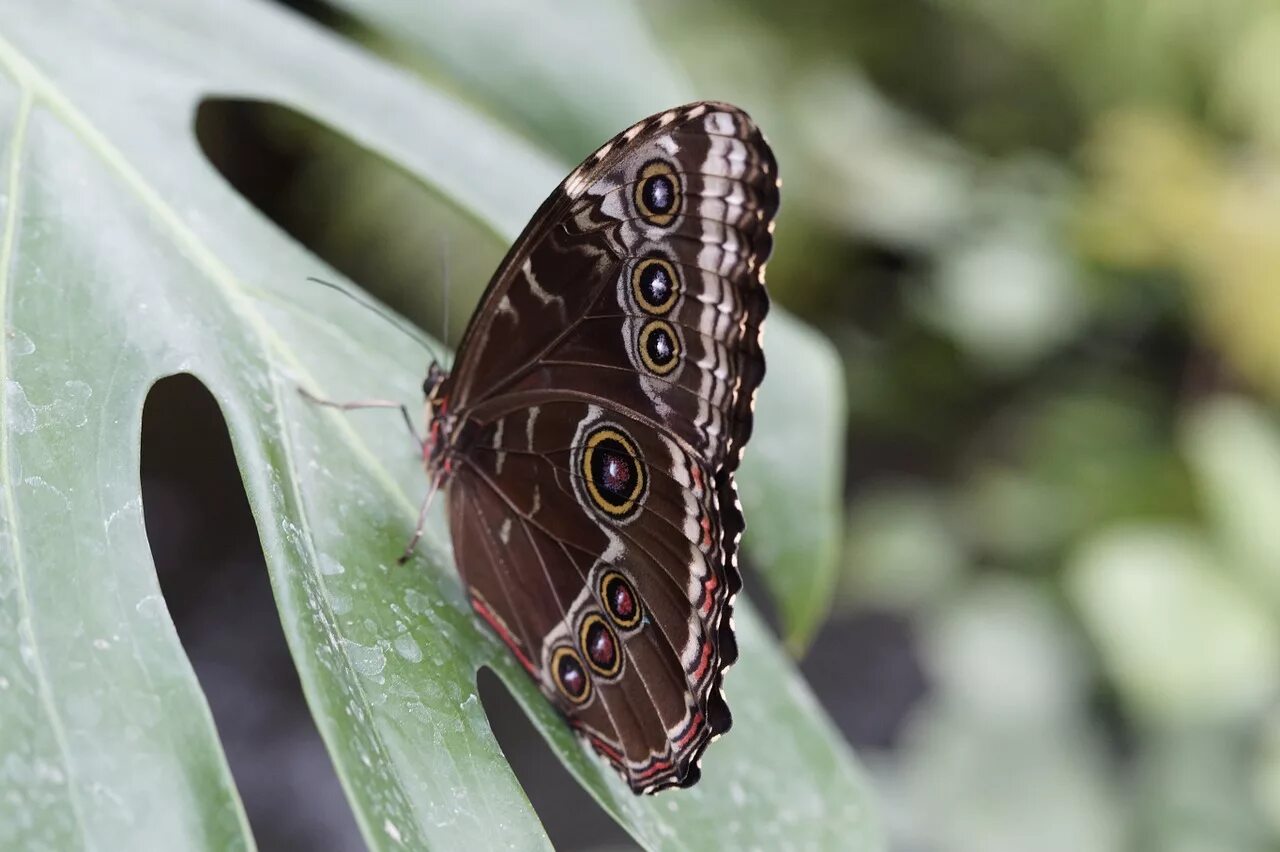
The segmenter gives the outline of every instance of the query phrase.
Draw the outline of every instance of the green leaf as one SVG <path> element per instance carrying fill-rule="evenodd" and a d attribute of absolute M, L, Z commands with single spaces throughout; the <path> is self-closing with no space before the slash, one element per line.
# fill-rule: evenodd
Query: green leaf
<path fill-rule="evenodd" d="M 758 396 L 753 443 L 743 459 L 741 497 L 750 525 L 743 544 L 778 605 L 790 649 L 797 655 L 804 650 L 831 605 L 838 568 L 842 535 L 845 403 L 843 381 L 834 347 L 789 315 L 777 310 L 769 320 L 765 343 L 769 374 Z"/>
<path fill-rule="evenodd" d="M 1171 852 L 1260 852 L 1275 849 L 1275 835 L 1258 809 L 1269 804 L 1260 798 L 1266 792 L 1251 785 L 1251 765 L 1263 757 L 1270 744 L 1249 727 L 1211 726 L 1156 733 L 1138 741 L 1127 782 L 1135 803 L 1128 848 L 1167 850 Z"/>
<path fill-rule="evenodd" d="M 333 6 L 350 14 L 366 39 L 429 76 L 445 78 L 491 108 L 491 112 L 575 162 L 616 133 L 645 116 L 692 99 L 683 71 L 653 43 L 640 10 L 628 1 L 603 4 L 592 0 L 485 0 L 473 3 L 422 3 L 415 0 L 334 0 Z M 625 51 L 626 62 L 618 62 L 620 51 Z M 485 61 L 475 61 L 479 50 Z"/>
<path fill-rule="evenodd" d="M 1276 693 L 1280 632 L 1263 603 L 1224 569 L 1219 558 L 1194 531 L 1179 526 L 1151 524 L 1120 526 L 1098 533 L 1079 549 L 1067 571 L 1067 590 L 1117 689 L 1139 721 L 1160 729 L 1191 724 L 1216 724 L 1250 718 L 1262 710 Z"/>
<path fill-rule="evenodd" d="M 371 849 L 545 847 L 547 838 L 489 731 L 475 688 L 476 668 L 489 665 L 502 676 L 575 776 L 642 844 L 651 847 L 826 845 L 865 850 L 882 845 L 862 776 L 800 679 L 745 602 L 738 623 L 743 658 L 726 683 L 736 729 L 709 752 L 703 782 L 692 791 L 639 800 L 582 748 L 501 645 L 470 616 L 447 558 L 442 515 L 433 515 L 421 558 L 411 570 L 394 567 L 425 484 L 396 417 L 345 417 L 303 403 L 298 385 L 332 397 L 418 398 L 422 355 L 410 342 L 343 300 L 321 298 L 303 277 L 326 271 L 235 194 L 204 159 L 191 132 L 195 107 L 204 96 L 239 96 L 281 102 L 341 130 L 416 176 L 499 232 L 512 233 L 560 176 L 560 168 L 458 102 L 268 3 L 138 0 L 125 11 L 94 2 L 37 5 L 5 0 L 0 45 L 0 297 L 6 333 L 0 359 L 6 390 L 0 439 L 0 634 L 16 638 L 0 646 L 0 848 L 246 848 L 252 841 L 203 696 L 167 614 L 147 547 L 138 481 L 140 417 L 147 390 L 160 376 L 189 371 L 210 387 L 227 421 L 268 564 L 282 622 L 310 707 Z M 762 421 L 760 445 L 788 436 L 771 436 Z"/>
<path fill-rule="evenodd" d="M 1124 793 L 1109 776 L 1108 755 L 1102 729 L 1089 724 L 1085 656 L 1068 623 L 1036 584 L 989 575 L 960 590 L 923 615 L 921 659 L 931 678 L 929 696 L 912 710 L 900 737 L 896 761 L 886 779 L 888 808 L 903 818 L 894 835 L 905 848 L 995 852 L 1019 850 L 1121 850 Z"/>
<path fill-rule="evenodd" d="M 394 42 L 415 67 L 447 76 L 504 118 L 523 125 L 539 141 L 567 155 L 561 173 L 615 133 L 647 114 L 710 94 L 696 91 L 651 39 L 641 15 L 631 4 L 500 0 L 454 5 L 396 0 L 337 0 L 336 5 L 357 17 L 378 37 Z M 769 376 L 759 392 L 757 421 L 768 439 L 756 439 L 745 458 L 741 489 L 750 522 L 744 546 L 776 600 L 789 646 L 797 653 L 805 648 L 827 612 L 838 573 L 842 523 L 844 384 L 838 355 L 825 339 L 775 305 L 766 326 L 765 343 Z M 537 183 L 532 192 L 545 195 L 551 183 Z M 507 242 L 518 233 L 518 227 L 502 229 Z M 626 63 L 618 63 L 618 45 L 625 45 Z"/>
<path fill-rule="evenodd" d="M 1243 0 L 1228 6 L 1203 0 L 1172 0 L 1154 5 L 1128 0 L 1053 0 L 1033 6 L 1006 0 L 943 0 L 942 6 L 949 11 L 974 16 L 1022 52 L 1047 64 L 1063 78 L 1083 107 L 1095 111 L 1126 102 L 1140 101 L 1165 103 L 1193 111 L 1202 109 L 1203 89 L 1215 80 L 1222 64 L 1237 57 L 1247 36 L 1258 29 L 1260 14 L 1271 6 L 1264 0 Z"/>
<path fill-rule="evenodd" d="M 1203 503 L 1230 566 L 1273 607 L 1280 604 L 1280 530 L 1275 521 L 1280 515 L 1280 430 L 1263 408 L 1241 397 L 1220 397 L 1209 400 L 1191 413 L 1184 425 L 1182 437 L 1186 455 L 1199 484 Z"/>

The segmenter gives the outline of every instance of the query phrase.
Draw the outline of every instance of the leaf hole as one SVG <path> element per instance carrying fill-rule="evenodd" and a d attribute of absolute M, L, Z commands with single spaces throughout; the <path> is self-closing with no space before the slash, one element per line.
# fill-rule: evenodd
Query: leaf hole
<path fill-rule="evenodd" d="M 634 843 L 625 832 L 574 779 L 551 750 L 500 678 L 486 666 L 477 675 L 478 691 L 492 731 L 513 771 L 543 824 L 554 847 L 560 850 L 583 849 L 632 848 Z"/>
<path fill-rule="evenodd" d="M 922 665 L 916 632 L 910 620 L 901 615 L 886 611 L 864 609 L 842 614 L 825 621 L 800 664 L 801 672 L 854 748 L 886 750 L 898 747 L 902 733 L 914 710 L 929 696 L 929 683 Z M 859 649 L 857 654 L 849 654 L 851 648 Z"/>
<path fill-rule="evenodd" d="M 146 398 L 142 422 L 141 483 L 147 535 L 166 605 L 207 701 L 260 850 L 346 850 L 365 847 L 326 750 L 308 709 L 279 619 L 258 535 L 236 463 L 225 421 L 211 393 L 191 375 L 176 375 L 157 382 Z"/>
<path fill-rule="evenodd" d="M 413 176 L 332 128 L 286 106 L 267 102 L 214 97 L 203 100 L 197 110 L 193 129 L 203 154 L 237 193 L 324 262 L 439 339 L 444 338 L 446 302 L 449 314 L 448 327 L 456 340 L 505 248 L 490 231 Z M 298 276 L 332 277 L 327 269 L 298 269 Z M 343 298 L 316 284 L 316 299 Z"/>
<path fill-rule="evenodd" d="M 913 711 L 929 697 L 930 685 L 921 660 L 916 626 L 904 615 L 866 606 L 842 610 L 838 608 L 821 625 L 797 661 L 801 673 L 817 699 L 850 743 L 857 749 L 890 750 L 896 748 Z M 783 645 L 789 639 L 782 627 L 782 616 L 774 596 L 755 592 L 767 588 L 766 580 L 749 557 L 741 560 L 747 594 L 771 634 Z M 859 653 L 850 655 L 849 648 L 857 648 Z"/>

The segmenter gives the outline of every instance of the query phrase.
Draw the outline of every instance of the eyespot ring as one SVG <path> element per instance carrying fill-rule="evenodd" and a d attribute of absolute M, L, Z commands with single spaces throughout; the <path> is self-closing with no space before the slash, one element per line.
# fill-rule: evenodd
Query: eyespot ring
<path fill-rule="evenodd" d="M 607 571 L 600 578 L 597 591 L 602 606 L 616 627 L 623 630 L 633 628 L 640 624 L 643 616 L 643 608 L 639 597 L 631 583 L 618 571 Z"/>
<path fill-rule="evenodd" d="M 637 348 L 644 366 L 655 374 L 661 376 L 669 374 L 679 365 L 682 348 L 679 338 L 674 328 L 667 322 L 660 320 L 653 320 L 645 325 L 638 335 Z"/>
<path fill-rule="evenodd" d="M 590 612 L 580 623 L 578 632 L 579 646 L 582 656 L 595 674 L 604 679 L 615 679 L 622 671 L 623 657 L 619 637 L 606 620 L 598 612 Z"/>
<path fill-rule="evenodd" d="M 665 315 L 671 310 L 679 296 L 680 291 L 679 278 L 672 263 L 661 257 L 651 256 L 643 259 L 634 266 L 631 277 L 632 297 L 639 308 L 655 316 Z"/>
<path fill-rule="evenodd" d="M 589 700 L 592 688 L 591 679 L 576 650 L 568 645 L 558 647 L 553 651 L 550 664 L 550 671 L 553 681 L 559 692 L 573 704 L 581 706 Z M 571 688 L 577 683 L 577 689 Z"/>
<path fill-rule="evenodd" d="M 649 224 L 659 227 L 667 227 L 674 221 L 682 206 L 683 194 L 679 179 L 672 164 L 662 159 L 654 159 L 645 163 L 638 172 L 633 190 L 633 202 L 638 213 Z"/>
<path fill-rule="evenodd" d="M 595 430 L 587 439 L 581 463 L 581 470 L 588 493 L 597 507 L 611 516 L 621 519 L 629 516 L 637 507 L 646 485 L 645 467 L 634 441 L 617 429 L 606 427 Z"/>

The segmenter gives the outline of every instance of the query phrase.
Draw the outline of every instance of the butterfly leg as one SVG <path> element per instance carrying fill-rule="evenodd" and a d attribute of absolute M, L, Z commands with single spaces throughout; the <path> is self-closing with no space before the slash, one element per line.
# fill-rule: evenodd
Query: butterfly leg
<path fill-rule="evenodd" d="M 312 403 L 345 411 L 375 408 L 388 409 L 399 409 L 407 427 L 421 451 L 424 446 L 424 441 L 418 433 L 406 405 L 392 400 L 371 399 L 342 402 L 320 398 L 311 393 L 304 388 L 298 387 L 300 395 Z"/>
<path fill-rule="evenodd" d="M 414 532 L 404 551 L 397 561 L 399 565 L 405 564 L 412 556 L 423 534 L 428 511 L 440 486 L 440 480 L 437 478 L 432 480 L 431 485 L 427 494 L 420 505 Z"/>

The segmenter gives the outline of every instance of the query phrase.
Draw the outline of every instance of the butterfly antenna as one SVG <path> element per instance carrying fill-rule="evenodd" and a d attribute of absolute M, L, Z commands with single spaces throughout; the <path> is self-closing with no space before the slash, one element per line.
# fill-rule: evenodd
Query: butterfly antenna
<path fill-rule="evenodd" d="M 451 284 L 450 267 L 450 249 L 451 243 L 447 235 L 443 239 L 441 257 L 442 271 L 441 269 L 443 287 L 442 288 L 442 340 L 447 348 L 449 345 L 449 334 L 450 314 L 449 309 Z"/>
<path fill-rule="evenodd" d="M 363 298 L 355 293 L 337 284 L 310 275 L 306 280 L 330 288 L 347 297 L 357 304 L 369 310 L 383 319 L 411 338 L 425 349 L 437 363 L 443 363 L 437 351 L 428 338 L 418 329 L 369 299 Z"/>

